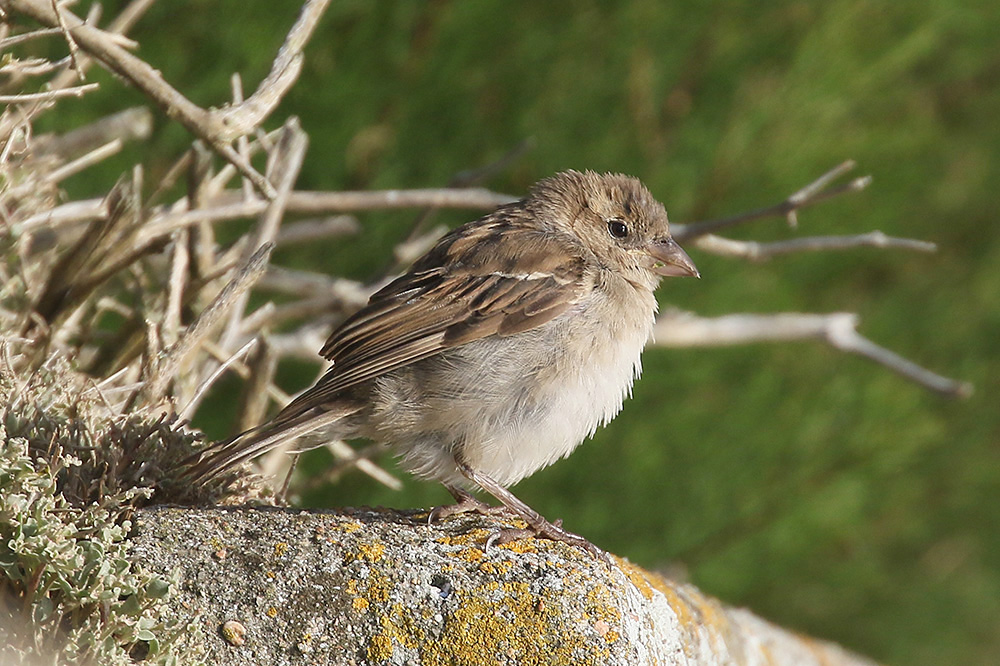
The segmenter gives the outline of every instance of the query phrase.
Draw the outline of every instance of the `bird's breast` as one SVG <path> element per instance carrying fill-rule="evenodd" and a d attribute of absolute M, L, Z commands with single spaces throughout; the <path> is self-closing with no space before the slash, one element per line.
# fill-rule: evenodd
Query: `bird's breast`
<path fill-rule="evenodd" d="M 656 305 L 652 293 L 636 290 L 630 285 L 618 292 L 598 291 L 539 331 L 541 353 L 528 353 L 535 361 L 530 371 L 508 383 L 507 389 L 513 408 L 506 418 L 497 419 L 497 427 L 469 440 L 464 455 L 468 462 L 501 483 L 509 485 L 568 455 L 600 426 L 610 422 L 619 412 L 641 370 L 641 353 L 651 334 Z"/>
<path fill-rule="evenodd" d="M 558 317 L 534 329 L 506 337 L 492 336 L 456 347 L 380 378 L 376 383 L 372 429 L 367 435 L 394 445 L 405 466 L 418 475 L 458 485 L 463 481 L 455 466 L 456 457 L 507 487 L 571 453 L 581 442 L 618 413 L 641 369 L 640 355 L 651 334 L 656 305 L 652 293 L 625 283 L 614 289 L 595 289 Z"/>

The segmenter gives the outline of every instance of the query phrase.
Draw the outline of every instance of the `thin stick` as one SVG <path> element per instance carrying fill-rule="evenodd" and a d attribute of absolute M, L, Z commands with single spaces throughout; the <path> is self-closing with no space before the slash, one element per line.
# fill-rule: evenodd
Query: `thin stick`
<path fill-rule="evenodd" d="M 695 244 L 698 248 L 717 255 L 744 258 L 754 261 L 764 261 L 776 256 L 798 252 L 843 250 L 861 247 L 872 247 L 909 250 L 923 252 L 934 252 L 938 249 L 935 243 L 906 238 L 890 237 L 880 231 L 874 231 L 863 234 L 842 236 L 819 236 L 767 243 L 733 240 L 710 234 L 696 238 Z"/>
<path fill-rule="evenodd" d="M 336 298 L 350 305 L 360 307 L 367 303 L 368 298 L 382 285 L 369 285 L 345 278 L 336 278 L 325 274 L 276 266 L 271 266 L 258 284 L 258 288 L 298 296 Z"/>
<path fill-rule="evenodd" d="M 238 107 L 244 100 L 242 84 L 242 80 L 239 73 L 234 73 L 231 77 L 231 86 L 233 102 L 234 106 Z M 246 134 L 241 134 L 236 140 L 237 151 L 241 156 L 245 160 L 249 163 L 250 157 L 249 140 Z M 244 201 L 253 199 L 253 185 L 244 177 L 242 180 L 242 187 L 243 197 Z"/>
<path fill-rule="evenodd" d="M 261 341 L 253 355 L 249 357 L 246 364 L 251 372 L 244 385 L 241 396 L 238 425 L 240 431 L 245 431 L 260 424 L 265 420 L 270 399 L 266 388 L 273 384 L 278 358 L 273 352 L 265 336 L 258 336 L 252 339 Z"/>
<path fill-rule="evenodd" d="M 306 0 L 296 21 L 288 33 L 273 62 L 269 73 L 250 97 L 241 103 L 220 111 L 219 123 L 225 128 L 227 133 L 219 135 L 221 139 L 229 141 L 249 133 L 262 124 L 286 94 L 298 77 L 304 60 L 303 50 L 313 33 L 328 5 L 330 0 Z"/>
<path fill-rule="evenodd" d="M 323 192 L 296 191 L 289 196 L 288 210 L 295 213 L 312 214 L 335 212 L 350 212 L 368 210 L 387 210 L 418 207 L 461 208 L 491 210 L 501 205 L 516 201 L 517 197 L 496 193 L 484 188 L 439 188 L 435 189 Z"/>
<path fill-rule="evenodd" d="M 71 63 L 71 68 L 77 75 L 78 80 L 83 81 L 85 76 L 78 66 L 77 56 L 79 49 L 73 37 L 70 33 L 65 23 L 63 13 L 59 5 L 58 0 L 51 0 L 51 7 L 57 19 L 59 28 L 69 48 L 69 55 Z M 91 9 L 101 11 L 95 4 Z"/>
<path fill-rule="evenodd" d="M 44 28 L 5 38 L 0 41 L 0 51 L 5 51 L 18 44 L 26 42 L 33 39 L 60 34 L 62 31 L 58 28 Z"/>
<path fill-rule="evenodd" d="M 123 146 L 122 139 L 115 139 L 98 148 L 93 150 L 78 158 L 54 170 L 47 175 L 46 180 L 51 183 L 57 183 L 119 152 Z"/>
<path fill-rule="evenodd" d="M 163 393 L 167 385 L 185 359 L 201 344 L 213 328 L 248 289 L 263 275 L 274 245 L 269 243 L 264 245 L 251 256 L 247 262 L 240 267 L 235 276 L 198 317 L 185 333 L 166 353 L 147 382 L 145 393 L 146 401 L 151 402 L 157 400 Z"/>
<path fill-rule="evenodd" d="M 54 154 L 66 159 L 94 149 L 114 140 L 128 141 L 146 139 L 151 133 L 153 125 L 152 111 L 145 107 L 133 107 L 117 113 L 111 114 L 89 124 L 61 135 L 45 135 L 35 138 L 35 155 Z"/>
<path fill-rule="evenodd" d="M 359 470 L 390 489 L 398 491 L 402 489 L 402 482 L 397 478 L 371 460 L 368 456 L 361 455 L 347 444 L 340 440 L 326 443 L 327 447 L 341 463 L 338 467 L 342 470 L 346 466 L 354 466 Z M 377 447 L 369 447 L 374 452 Z"/>
<path fill-rule="evenodd" d="M 292 399 L 290 395 L 274 384 L 270 382 L 265 389 L 269 398 L 279 405 L 287 405 Z M 211 356 L 221 363 L 226 361 L 231 355 L 227 355 L 220 347 L 210 340 L 206 340 L 201 347 Z M 236 359 L 231 365 L 234 372 L 242 379 L 248 379 L 252 372 L 250 368 L 240 360 Z"/>
<path fill-rule="evenodd" d="M 778 204 L 719 219 L 683 224 L 672 225 L 672 235 L 678 242 L 694 238 L 761 218 L 778 216 L 786 218 L 791 226 L 797 225 L 796 211 L 836 196 L 865 189 L 871 182 L 871 176 L 860 177 L 838 187 L 827 190 L 824 189 L 830 182 L 855 167 L 855 162 L 848 160 L 838 165 Z"/>
<path fill-rule="evenodd" d="M 18 77 L 41 76 L 49 73 L 55 70 L 64 68 L 69 61 L 69 56 L 54 62 L 38 58 L 30 58 L 22 60 L 13 60 L 8 64 L 0 67 L 0 74 L 12 77 Z"/>
<path fill-rule="evenodd" d="M 659 315 L 654 329 L 655 345 L 665 347 L 695 347 L 724 346 L 765 341 L 783 341 L 813 339 L 825 341 L 836 349 L 865 357 L 928 389 L 948 397 L 968 397 L 973 391 L 972 385 L 936 374 L 869 340 L 857 332 L 858 315 L 851 313 L 812 314 L 786 313 L 771 315 L 735 314 L 712 318 L 705 318 L 681 311 L 670 311 Z"/>
<path fill-rule="evenodd" d="M 80 97 L 99 88 L 99 84 L 95 83 L 91 83 L 73 87 L 36 93 L 28 93 L 12 95 L 0 95 L 0 103 L 9 104 L 16 104 L 38 102 L 46 102 L 67 97 Z"/>
<path fill-rule="evenodd" d="M 292 224 L 283 225 L 275 241 L 279 247 L 325 240 L 336 237 L 357 234 L 360 230 L 360 226 L 356 217 L 345 215 L 337 215 L 318 219 L 299 220 Z"/>
<path fill-rule="evenodd" d="M 173 344 L 178 339 L 181 322 L 181 312 L 184 300 L 184 291 L 190 260 L 188 230 L 184 229 L 178 232 L 173 240 L 173 254 L 169 279 L 167 307 L 164 315 L 163 322 L 164 333 L 168 344 Z"/>
<path fill-rule="evenodd" d="M 316 215 L 334 213 L 428 207 L 491 210 L 501 205 L 515 201 L 514 197 L 480 188 L 460 189 L 439 189 L 325 192 L 307 191 L 294 191 L 289 194 L 285 209 L 288 213 Z M 232 190 L 217 197 L 217 206 L 193 211 L 163 206 L 156 208 L 142 232 L 143 238 L 168 234 L 181 227 L 204 222 L 214 222 L 252 217 L 263 212 L 269 203 L 264 200 L 240 201 L 240 195 Z M 31 216 L 17 224 L 21 232 L 29 232 L 37 228 L 90 221 L 107 215 L 102 199 L 90 199 L 63 204 L 48 211 Z"/>
<path fill-rule="evenodd" d="M 279 175 L 275 197 L 270 201 L 259 219 L 252 238 L 245 251 L 250 252 L 264 244 L 273 245 L 288 199 L 303 163 L 308 141 L 304 132 L 300 128 L 295 118 L 285 123 L 285 131 L 274 154 L 274 169 Z M 241 328 L 240 324 L 248 297 L 248 292 L 243 292 L 237 299 L 235 306 L 231 309 L 228 323 L 220 341 L 221 347 L 226 348 L 233 343 Z"/>
<path fill-rule="evenodd" d="M 254 337 L 218 366 L 198 387 L 189 401 L 179 413 L 179 419 L 182 421 L 188 420 L 193 417 L 206 393 L 225 372 L 258 344 L 258 339 Z"/>

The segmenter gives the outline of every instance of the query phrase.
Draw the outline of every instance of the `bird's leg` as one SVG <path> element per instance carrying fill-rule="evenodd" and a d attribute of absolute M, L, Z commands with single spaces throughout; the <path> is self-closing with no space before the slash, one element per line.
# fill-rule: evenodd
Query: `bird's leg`
<path fill-rule="evenodd" d="M 287 495 L 292 477 L 301 456 L 301 452 L 295 452 L 292 457 L 286 476 L 280 490 L 275 497 L 275 504 L 278 506 L 288 506 Z"/>
<path fill-rule="evenodd" d="M 438 506 L 433 508 L 428 515 L 428 523 L 432 523 L 450 516 L 472 512 L 482 515 L 494 515 L 508 511 L 505 506 L 496 507 L 483 502 L 467 491 L 460 487 L 445 483 L 445 487 L 456 500 L 455 504 Z"/>
<path fill-rule="evenodd" d="M 505 543 L 529 536 L 535 536 L 561 542 L 584 549 L 596 558 L 602 559 L 609 567 L 612 561 L 605 552 L 584 538 L 562 528 L 561 521 L 551 523 L 508 490 L 488 476 L 476 471 L 459 460 L 458 469 L 466 478 L 475 483 L 495 497 L 508 509 L 528 524 L 529 529 L 505 529 L 491 536 L 487 542 L 487 546 L 497 543 Z"/>

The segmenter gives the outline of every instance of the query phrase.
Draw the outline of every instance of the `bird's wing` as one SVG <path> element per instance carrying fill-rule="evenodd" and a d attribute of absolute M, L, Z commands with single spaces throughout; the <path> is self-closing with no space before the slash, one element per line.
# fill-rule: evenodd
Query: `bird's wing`
<path fill-rule="evenodd" d="M 578 301 L 585 289 L 585 260 L 568 239 L 527 227 L 517 228 L 496 220 L 462 228 L 446 237 L 410 271 L 373 295 L 367 305 L 343 323 L 331 336 L 320 353 L 334 363 L 328 372 L 311 388 L 286 407 L 277 419 L 291 418 L 314 407 L 321 406 L 343 390 L 448 349 L 490 336 L 510 336 L 539 326 L 562 314 Z"/>

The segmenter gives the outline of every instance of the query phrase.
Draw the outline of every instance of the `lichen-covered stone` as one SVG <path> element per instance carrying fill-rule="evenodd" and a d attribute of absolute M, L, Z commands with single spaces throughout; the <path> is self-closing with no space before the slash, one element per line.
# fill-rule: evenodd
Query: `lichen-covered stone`
<path fill-rule="evenodd" d="M 173 599 L 178 613 L 198 615 L 205 628 L 209 664 L 412 664 L 416 665 L 553 664 L 868 664 L 832 645 L 803 639 L 741 611 L 728 609 L 689 586 L 672 583 L 618 558 L 613 567 L 565 545 L 531 538 L 483 551 L 484 540 L 497 526 L 493 518 L 459 517 L 427 526 L 425 513 L 365 509 L 321 512 L 252 508 L 152 508 L 139 512 L 131 555 L 160 573 L 182 572 L 181 595 Z M 227 644 L 218 631 L 225 622 L 238 622 L 246 629 L 242 646 Z"/>

